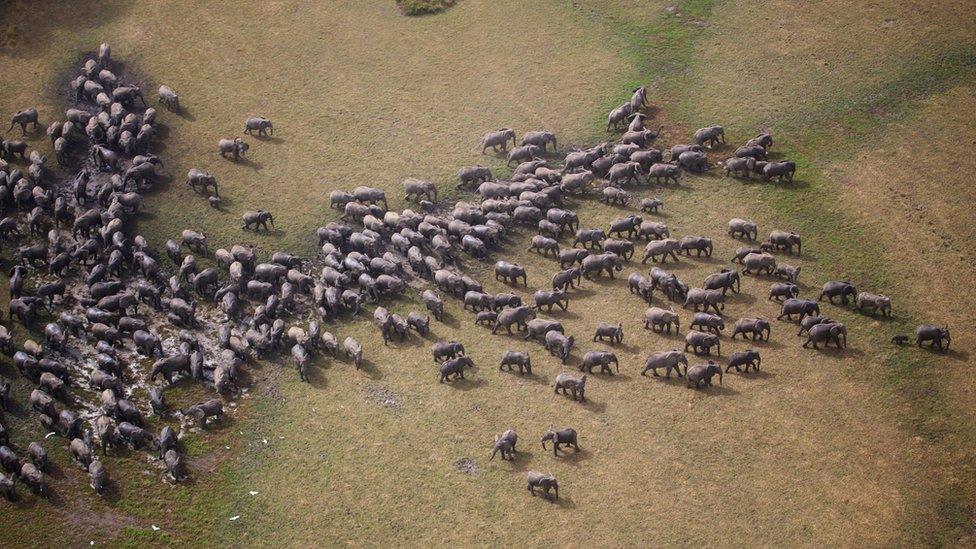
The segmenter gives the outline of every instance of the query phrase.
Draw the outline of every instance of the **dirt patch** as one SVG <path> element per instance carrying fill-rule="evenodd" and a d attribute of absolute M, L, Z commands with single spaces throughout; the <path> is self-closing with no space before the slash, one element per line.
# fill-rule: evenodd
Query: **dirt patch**
<path fill-rule="evenodd" d="M 411 16 L 418 16 L 435 14 L 445 11 L 456 4 L 456 0 L 397 0 L 397 6 L 404 15 Z"/>
<path fill-rule="evenodd" d="M 475 475 L 480 474 L 482 470 L 473 459 L 465 457 L 455 462 L 454 467 L 461 472 L 468 475 Z"/>
<path fill-rule="evenodd" d="M 387 409 L 396 410 L 400 408 L 402 404 L 400 395 L 383 385 L 369 383 L 362 388 L 367 403 Z"/>

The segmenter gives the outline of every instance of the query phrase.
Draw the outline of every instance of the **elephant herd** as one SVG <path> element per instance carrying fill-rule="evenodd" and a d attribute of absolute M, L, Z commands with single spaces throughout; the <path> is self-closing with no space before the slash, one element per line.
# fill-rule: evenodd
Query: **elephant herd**
<path fill-rule="evenodd" d="M 724 129 L 714 125 L 694 133 L 694 144 L 671 146 L 667 155 L 651 146 L 663 129 L 645 129 L 646 89 L 640 88 L 609 116 L 608 128 L 628 124 L 619 142 L 567 153 L 560 168 L 542 157 L 557 154 L 557 136 L 545 130 L 518 135 L 509 127 L 487 133 L 481 141 L 482 153 L 492 150 L 518 166 L 502 181 L 483 165 L 458 170 L 458 189 L 474 190 L 474 196 L 444 209 L 434 183 L 414 178 L 403 181 L 404 199 L 418 202 L 418 209 L 390 210 L 384 190 L 366 186 L 330 192 L 329 202 L 343 214 L 313 231 L 319 254 L 310 259 L 279 251 L 262 261 L 250 245 L 212 249 L 206 234 L 187 228 L 158 254 L 141 234 L 131 234 L 143 193 L 151 188 L 164 161 L 152 152 L 157 134 L 156 110 L 146 105 L 138 87 L 122 84 L 105 43 L 72 83 L 75 105 L 47 129 L 60 166 L 77 170 L 75 176 L 60 180 L 38 151 L 31 151 L 26 174 L 11 163 L 28 161 L 26 143 L 3 141 L 0 169 L 0 239 L 15 246 L 7 320 L 20 322 L 29 336 L 15 345 L 10 329 L 0 325 L 0 350 L 10 355 L 28 387 L 27 408 L 43 429 L 58 434 L 100 495 L 112 484 L 98 453 L 125 447 L 150 453 L 172 480 L 181 481 L 190 474 L 172 420 L 179 420 L 179 428 L 203 428 L 222 419 L 226 402 L 246 379 L 246 363 L 289 353 L 301 381 L 314 384 L 324 361 L 345 362 L 357 370 L 377 367 L 366 360 L 363 344 L 351 336 L 341 340 L 323 327 L 342 323 L 369 307 L 384 343 L 431 337 L 431 321 L 445 321 L 444 295 L 456 299 L 494 334 L 519 332 L 567 365 L 578 341 L 559 323 L 538 313 L 569 309 L 579 284 L 620 273 L 634 254 L 634 240 L 647 239 L 642 264 L 712 256 L 713 239 L 700 235 L 673 239 L 666 224 L 631 214 L 603 228 L 583 228 L 566 199 L 586 197 L 602 180 L 601 200 L 626 206 L 636 201 L 623 187 L 656 180 L 677 182 L 683 173 L 708 170 L 707 149 L 725 144 Z M 747 220 L 732 219 L 728 235 L 750 242 L 733 257 L 743 269 L 721 268 L 695 289 L 660 267 L 628 277 L 630 290 L 650 306 L 655 296 L 694 312 L 683 348 L 651 353 L 640 372 L 685 377 L 687 386 L 704 389 L 730 369 L 746 373 L 761 366 L 758 350 L 733 352 L 724 370 L 710 358 L 713 350 L 720 356 L 726 299 L 736 299 L 743 275 L 779 277 L 770 289 L 770 299 L 783 299 L 781 318 L 797 318 L 810 346 L 846 346 L 846 327 L 819 314 L 821 298 L 871 314 L 891 315 L 887 296 L 857 291 L 850 282 L 828 281 L 817 301 L 798 297 L 799 268 L 778 261 L 782 254 L 802 253 L 798 234 L 776 230 L 755 247 L 759 227 Z M 491 294 L 462 268 L 465 256 L 485 262 L 520 228 L 537 229 L 530 249 L 560 264 L 549 288 L 539 288 L 528 305 L 516 293 Z M 44 495 L 49 464 L 46 451 L 37 441 L 17 452 L 4 421 L 0 421 L 0 492 L 16 499 L 15 480 Z M 565 371 L 554 377 L 553 392 L 586 404 L 588 378 L 618 374 L 621 362 L 611 349 L 590 349 L 578 359 L 579 376 Z M 768 161 L 773 136 L 764 132 L 738 149 L 725 167 L 738 174 L 792 180 L 793 163 Z M 431 349 L 439 383 L 460 383 L 475 365 L 462 343 L 437 341 Z M 203 385 L 215 396 L 178 410 L 167 404 L 166 389 L 183 378 Z M 645 329 L 679 333 L 681 318 L 671 305 L 646 309 Z M 521 264 L 499 259 L 494 262 L 494 278 L 505 285 L 529 287 L 529 274 Z M 734 323 L 730 334 L 757 342 L 770 339 L 770 321 L 743 317 Z M 533 376 L 532 358 L 526 351 L 505 350 L 498 368 Z M 527 474 L 528 491 L 559 498 L 555 476 L 534 471 Z M 624 342 L 622 323 L 602 322 L 591 339 L 611 348 Z M 192 169 L 185 184 L 212 194 L 219 206 L 216 178 L 207 171 Z M 922 326 L 916 340 L 941 349 L 950 342 L 948 327 Z M 491 455 L 514 460 L 517 437 L 512 429 L 495 439 Z M 243 230 L 274 227 L 272 213 L 259 209 L 243 213 Z M 579 448 L 574 429 L 548 430 L 542 444 Z M 219 141 L 220 154 L 240 161 L 250 146 L 239 137 Z M 386 309 L 416 291 L 427 312 L 401 314 Z M 264 117 L 250 117 L 243 133 L 260 137 L 274 135 L 273 123 Z M 24 109 L 11 118 L 23 133 L 40 127 L 36 109 Z M 170 87 L 159 87 L 159 104 L 179 113 L 179 97 Z M 641 213 L 657 213 L 664 203 L 652 198 L 640 200 Z M 9 413 L 11 382 L 1 381 L 0 405 Z M 706 356 L 706 362 L 689 365 L 687 352 Z M 148 361 L 148 373 L 126 367 Z M 571 246 L 561 245 L 564 234 L 575 237 Z"/>

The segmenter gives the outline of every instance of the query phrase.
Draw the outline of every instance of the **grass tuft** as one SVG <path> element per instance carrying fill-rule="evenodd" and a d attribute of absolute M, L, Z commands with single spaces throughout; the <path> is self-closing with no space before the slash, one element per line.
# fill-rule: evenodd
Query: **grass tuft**
<path fill-rule="evenodd" d="M 455 5 L 456 0 L 397 0 L 397 4 L 403 14 L 410 16 L 419 16 L 439 13 Z"/>

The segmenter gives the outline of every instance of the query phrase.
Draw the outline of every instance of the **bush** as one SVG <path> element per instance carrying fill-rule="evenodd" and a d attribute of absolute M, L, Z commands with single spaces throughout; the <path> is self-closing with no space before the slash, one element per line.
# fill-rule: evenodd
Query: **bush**
<path fill-rule="evenodd" d="M 398 5 L 403 14 L 410 16 L 417 16 L 437 13 L 445 10 L 454 5 L 456 0 L 397 0 Z"/>

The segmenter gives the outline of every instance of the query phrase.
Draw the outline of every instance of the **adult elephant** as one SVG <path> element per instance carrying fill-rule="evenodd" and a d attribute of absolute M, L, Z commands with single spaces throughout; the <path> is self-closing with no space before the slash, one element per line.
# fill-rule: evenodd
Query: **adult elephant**
<path fill-rule="evenodd" d="M 723 126 L 713 125 L 697 130 L 695 133 L 693 138 L 696 144 L 700 146 L 713 146 L 719 143 L 725 143 L 725 136 Z"/>
<path fill-rule="evenodd" d="M 769 242 L 777 249 L 783 250 L 791 254 L 795 245 L 797 255 L 802 255 L 802 245 L 800 235 L 791 231 L 774 230 L 770 233 Z"/>
<path fill-rule="evenodd" d="M 264 230 L 268 230 L 268 222 L 270 222 L 272 227 L 274 227 L 274 218 L 270 211 L 258 210 L 256 211 L 246 211 L 242 216 L 243 223 L 242 230 L 247 230 L 253 227 L 256 231 L 259 228 L 263 228 Z"/>
<path fill-rule="evenodd" d="M 482 154 L 484 154 L 487 148 L 490 147 L 497 153 L 500 147 L 502 152 L 507 150 L 508 141 L 511 140 L 514 148 L 516 141 L 516 134 L 514 130 L 510 128 L 502 128 L 497 130 L 488 132 L 484 135 L 481 141 L 482 149 Z"/>
<path fill-rule="evenodd" d="M 244 133 L 253 135 L 256 130 L 260 136 L 274 135 L 274 127 L 272 121 L 265 117 L 250 117 L 245 120 L 244 127 Z"/>
<path fill-rule="evenodd" d="M 26 129 L 28 125 L 33 124 L 33 130 L 36 131 L 39 126 L 38 115 L 37 109 L 32 107 L 26 109 L 20 110 L 11 116 L 11 124 L 7 131 L 8 132 L 12 130 L 15 125 L 20 125 L 22 131 L 22 135 L 26 135 Z"/>

